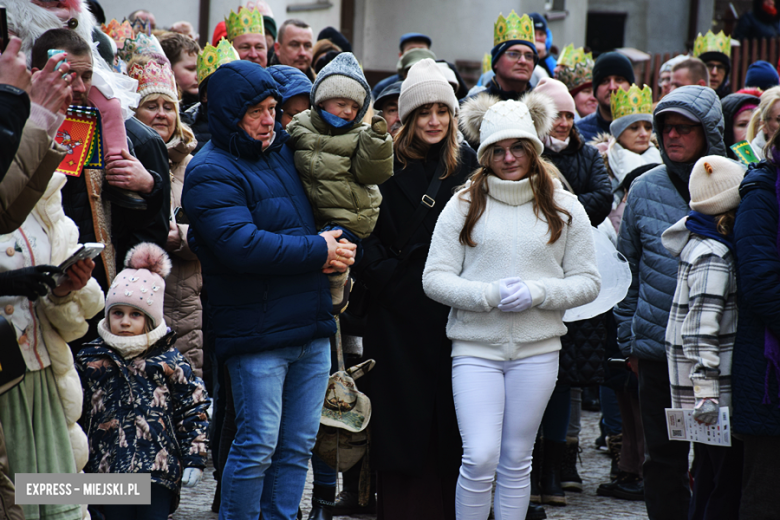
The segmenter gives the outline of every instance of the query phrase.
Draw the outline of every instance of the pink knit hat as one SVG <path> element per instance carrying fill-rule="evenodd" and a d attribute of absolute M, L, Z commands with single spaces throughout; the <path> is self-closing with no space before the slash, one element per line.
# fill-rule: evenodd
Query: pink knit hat
<path fill-rule="evenodd" d="M 171 272 L 171 262 L 164 250 L 155 244 L 146 242 L 137 245 L 128 252 L 125 261 L 125 269 L 118 274 L 109 288 L 106 299 L 106 316 L 112 307 L 118 305 L 125 305 L 137 309 L 151 318 L 153 330 L 164 322 L 163 305 L 165 286 L 164 278 Z"/>
<path fill-rule="evenodd" d="M 571 112 L 573 115 L 577 113 L 573 98 L 565 84 L 558 80 L 550 78 L 543 78 L 534 89 L 534 91 L 542 93 L 553 99 L 558 112 Z"/>

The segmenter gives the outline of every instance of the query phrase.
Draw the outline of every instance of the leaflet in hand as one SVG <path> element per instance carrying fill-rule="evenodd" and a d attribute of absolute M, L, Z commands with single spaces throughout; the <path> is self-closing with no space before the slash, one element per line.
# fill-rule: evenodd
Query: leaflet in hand
<path fill-rule="evenodd" d="M 670 440 L 686 441 L 718 446 L 731 446 L 731 432 L 728 407 L 721 407 L 718 422 L 712 425 L 701 424 L 693 418 L 693 409 L 679 409 L 669 408 L 665 409 L 667 424 L 668 436 Z"/>

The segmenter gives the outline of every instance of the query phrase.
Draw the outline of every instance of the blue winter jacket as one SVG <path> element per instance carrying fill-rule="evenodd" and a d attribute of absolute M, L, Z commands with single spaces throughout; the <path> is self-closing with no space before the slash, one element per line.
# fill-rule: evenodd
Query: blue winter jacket
<path fill-rule="evenodd" d="M 312 81 L 301 71 L 297 68 L 285 65 L 274 65 L 266 69 L 271 75 L 277 84 L 279 92 L 281 96 L 280 104 L 283 105 L 292 97 L 305 94 L 308 98 L 312 89 Z"/>
<path fill-rule="evenodd" d="M 664 150 L 663 139 L 659 139 L 659 146 L 664 163 L 637 178 L 631 185 L 618 237 L 618 250 L 627 257 L 633 277 L 632 283 L 624 300 L 614 307 L 614 314 L 618 329 L 618 344 L 624 355 L 634 355 L 641 359 L 666 361 L 664 342 L 669 313 L 677 282 L 678 259 L 672 256 L 662 244 L 661 235 L 665 230 L 685 216 L 689 210 L 688 180 L 694 163 L 678 163 L 670 160 Z M 727 155 L 723 139 L 724 126 L 720 101 L 714 90 L 699 86 L 685 86 L 677 89 L 663 99 L 655 109 L 655 114 L 665 109 L 677 107 L 686 109 L 698 118 L 702 123 L 708 146 L 704 155 Z M 663 117 L 654 116 L 654 130 L 658 136 L 663 136 Z M 672 180 L 672 175 L 684 194 L 680 194 Z"/>
<path fill-rule="evenodd" d="M 732 360 L 733 415 L 732 424 L 733 432 L 759 436 L 780 436 L 780 403 L 777 380 L 774 373 L 769 376 L 768 396 L 771 400 L 771 404 L 761 404 L 764 398 L 767 361 L 764 356 L 765 331 L 768 326 L 780 338 L 780 259 L 777 248 L 778 218 L 778 205 L 776 193 L 777 170 L 774 166 L 764 161 L 750 168 L 740 187 L 741 202 L 737 214 L 734 233 L 737 265 L 738 306 L 739 310 L 737 333 Z"/>
<path fill-rule="evenodd" d="M 190 246 L 199 258 L 209 299 L 208 312 L 218 357 L 224 360 L 231 356 L 305 344 L 315 339 L 329 336 L 336 331 L 327 276 L 320 271 L 327 258 L 326 241 L 317 235 L 311 208 L 294 166 L 292 150 L 284 144 L 288 137 L 277 121 L 273 143 L 266 149 L 238 126 L 247 109 L 271 96 L 280 98 L 276 83 L 268 72 L 252 62 L 236 61 L 222 66 L 210 77 L 208 112 L 212 139 L 187 166 L 182 198 L 183 208 L 191 223 L 188 238 Z"/>
<path fill-rule="evenodd" d="M 598 109 L 596 111 L 576 121 L 575 125 L 585 143 L 589 142 L 602 133 L 610 135 L 610 126 L 611 122 L 606 121 L 601 115 Z"/>

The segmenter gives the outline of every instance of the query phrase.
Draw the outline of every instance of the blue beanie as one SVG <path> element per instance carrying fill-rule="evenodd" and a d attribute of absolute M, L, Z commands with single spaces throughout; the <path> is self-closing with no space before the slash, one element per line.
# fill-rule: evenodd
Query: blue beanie
<path fill-rule="evenodd" d="M 780 77 L 774 67 L 769 63 L 765 61 L 757 61 L 750 65 L 747 71 L 745 79 L 745 87 L 757 87 L 765 91 L 766 90 L 780 84 Z"/>
<path fill-rule="evenodd" d="M 503 42 L 493 47 L 491 52 L 492 60 L 492 69 L 494 70 L 497 63 L 500 58 L 506 50 L 515 45 L 519 44 L 527 46 L 533 51 L 534 59 L 534 67 L 538 63 L 539 59 L 538 53 L 534 42 L 530 42 L 525 40 L 508 40 L 510 41 Z"/>

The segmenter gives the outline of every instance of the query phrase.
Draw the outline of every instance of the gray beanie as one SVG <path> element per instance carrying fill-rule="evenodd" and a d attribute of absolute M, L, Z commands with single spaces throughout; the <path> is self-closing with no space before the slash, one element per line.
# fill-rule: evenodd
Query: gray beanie
<path fill-rule="evenodd" d="M 406 119 L 417 108 L 424 105 L 437 102 L 447 105 L 453 114 L 458 114 L 458 102 L 452 87 L 442 73 L 434 60 L 427 58 L 416 63 L 410 68 L 407 76 L 402 85 L 399 100 L 399 113 L 402 123 L 407 123 Z"/>
<path fill-rule="evenodd" d="M 357 121 L 362 120 L 369 108 L 371 96 L 370 89 L 358 62 L 352 53 L 343 52 L 338 55 L 320 71 L 312 87 L 310 101 L 314 110 L 319 111 L 318 103 L 338 97 L 342 97 L 356 101 L 361 107 L 355 119 Z"/>
<path fill-rule="evenodd" d="M 652 126 L 653 120 L 652 114 L 630 114 L 613 120 L 610 126 L 610 132 L 615 139 L 618 139 L 623 132 L 631 125 L 638 121 L 648 121 Z"/>

